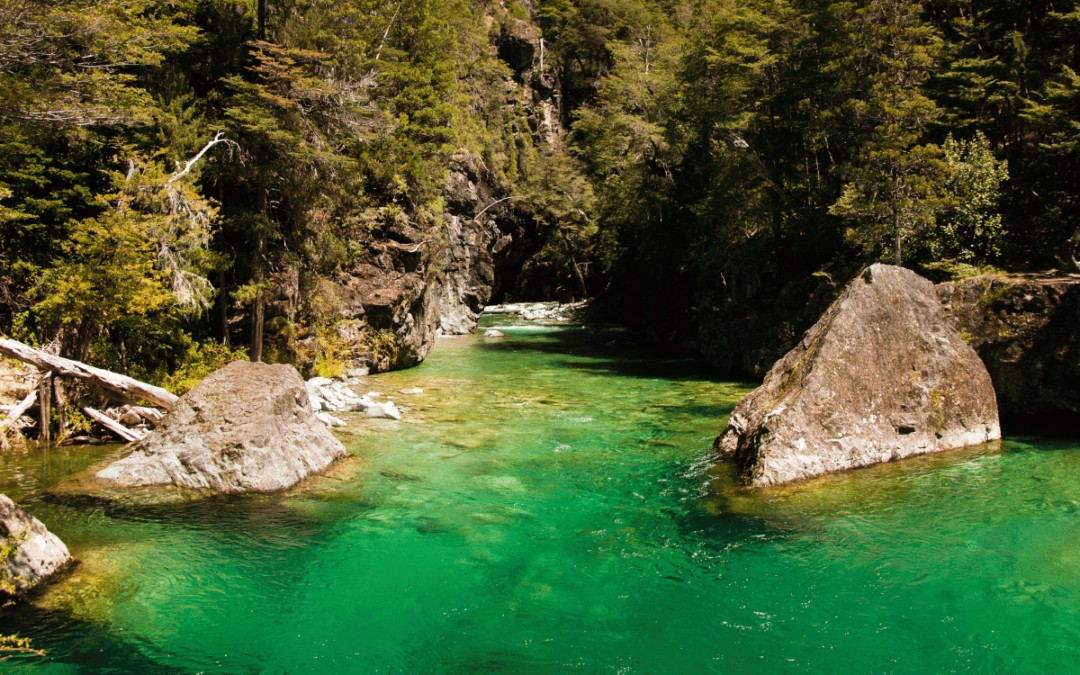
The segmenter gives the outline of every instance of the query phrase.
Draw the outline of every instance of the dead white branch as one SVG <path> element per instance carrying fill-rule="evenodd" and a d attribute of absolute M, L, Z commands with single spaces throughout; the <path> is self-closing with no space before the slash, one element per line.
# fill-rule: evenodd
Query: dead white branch
<path fill-rule="evenodd" d="M 132 406 L 130 410 L 145 420 L 151 425 L 156 427 L 159 422 L 163 419 L 164 415 L 161 411 L 155 409 L 139 406 Z"/>
<path fill-rule="evenodd" d="M 11 411 L 5 419 L 0 424 L 0 448 L 8 449 L 7 434 L 7 428 L 13 424 L 33 405 L 36 400 L 38 392 L 38 386 L 36 383 L 28 395 L 16 406 Z"/>
<path fill-rule="evenodd" d="M 142 440 L 146 434 L 128 428 L 104 414 L 90 407 L 83 407 L 82 410 L 85 414 L 98 422 L 111 432 L 123 439 L 130 442 Z"/>
<path fill-rule="evenodd" d="M 382 50 L 385 45 L 387 39 L 390 31 L 393 25 L 396 20 L 401 7 L 402 2 L 400 2 L 395 6 L 395 11 L 382 37 L 375 59 L 377 61 L 380 59 Z"/>
<path fill-rule="evenodd" d="M 80 362 L 50 355 L 15 340 L 0 338 L 0 353 L 36 367 L 44 371 L 53 371 L 58 375 L 91 381 L 104 388 L 127 397 L 141 398 L 156 404 L 168 410 L 172 408 L 178 397 L 162 388 L 135 380 L 129 377 L 87 365 Z"/>
<path fill-rule="evenodd" d="M 225 143 L 236 148 L 240 148 L 236 142 L 223 137 L 225 131 L 219 130 L 213 139 L 202 148 L 197 155 L 187 162 L 183 169 L 173 174 L 167 182 L 167 184 L 172 184 L 190 171 L 193 166 L 215 145 L 219 143 Z"/>
<path fill-rule="evenodd" d="M 494 201 L 482 210 L 472 219 L 477 220 L 482 214 L 492 207 L 502 202 L 513 199 L 518 199 L 525 198 L 525 196 L 511 196 Z"/>

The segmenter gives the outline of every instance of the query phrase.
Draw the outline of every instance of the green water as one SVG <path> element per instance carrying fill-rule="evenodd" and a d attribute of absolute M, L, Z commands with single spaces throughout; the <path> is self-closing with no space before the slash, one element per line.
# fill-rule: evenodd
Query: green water
<path fill-rule="evenodd" d="M 579 673 L 1074 673 L 1080 657 L 1080 442 L 1012 437 L 1004 443 L 850 473 L 790 489 L 752 495 L 732 491 L 723 470 L 710 476 L 699 463 L 746 385 L 710 379 L 699 362 L 639 351 L 621 331 L 516 328 L 501 339 L 444 338 L 421 368 L 369 378 L 361 393 L 374 389 L 412 406 L 402 422 L 352 417 L 344 441 L 355 457 L 289 494 L 208 500 L 181 506 L 125 507 L 57 502 L 46 495 L 49 486 L 99 460 L 108 450 L 85 448 L 0 457 L 0 489 L 21 502 L 67 542 L 82 563 L 69 579 L 33 601 L 0 613 L 0 633 L 18 632 L 49 652 L 45 659 L 20 657 L 0 663 L 3 673 L 268 673 L 534 674 Z M 396 394 L 412 386 L 425 389 L 419 396 Z"/>

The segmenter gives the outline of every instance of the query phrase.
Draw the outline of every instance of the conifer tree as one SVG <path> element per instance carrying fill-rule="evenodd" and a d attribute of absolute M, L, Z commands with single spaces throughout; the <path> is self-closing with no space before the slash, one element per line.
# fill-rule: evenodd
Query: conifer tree
<path fill-rule="evenodd" d="M 937 189 L 944 171 L 939 147 L 920 143 L 923 134 L 940 113 L 933 102 L 922 93 L 922 87 L 936 63 L 937 51 L 933 29 L 923 21 L 921 5 L 907 0 L 871 0 L 860 5 L 838 5 L 833 8 L 847 42 L 845 55 L 831 65 L 851 97 L 844 106 L 844 117 L 858 130 L 857 149 L 850 160 L 838 168 L 846 184 L 830 212 L 852 222 L 847 236 L 868 251 L 890 249 L 894 265 L 903 263 L 903 243 L 907 238 L 933 225 L 936 214 L 945 208 Z"/>

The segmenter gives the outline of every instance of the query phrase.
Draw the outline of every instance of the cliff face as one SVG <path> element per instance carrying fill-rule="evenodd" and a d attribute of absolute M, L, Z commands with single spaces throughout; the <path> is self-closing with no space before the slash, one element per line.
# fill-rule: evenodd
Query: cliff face
<path fill-rule="evenodd" d="M 516 277 L 525 263 L 543 246 L 545 231 L 503 174 L 493 172 L 479 155 L 462 153 L 450 158 L 442 194 L 444 212 L 423 222 L 418 214 L 388 216 L 387 221 L 356 232 L 353 245 L 358 251 L 332 278 L 333 311 L 339 319 L 332 340 L 353 366 L 378 371 L 411 367 L 421 362 L 433 346 L 436 335 L 472 333 L 485 304 L 500 290 L 499 283 Z M 491 21 L 492 50 L 509 68 L 510 75 L 499 89 L 499 100 L 486 102 L 523 116 L 518 134 L 531 135 L 530 144 L 555 150 L 561 131 L 555 86 L 541 74 L 542 44 L 538 28 L 513 18 L 499 27 Z M 290 359 L 308 373 L 320 347 L 316 338 L 307 337 L 289 345 Z M 508 145 L 519 143 L 520 139 L 504 138 Z"/>
<path fill-rule="evenodd" d="M 1048 276 L 1027 275 L 1009 276 L 990 275 L 937 285 L 937 291 L 952 324 L 983 360 L 992 378 L 1002 412 L 1019 414 L 1080 413 L 1080 275 Z"/>

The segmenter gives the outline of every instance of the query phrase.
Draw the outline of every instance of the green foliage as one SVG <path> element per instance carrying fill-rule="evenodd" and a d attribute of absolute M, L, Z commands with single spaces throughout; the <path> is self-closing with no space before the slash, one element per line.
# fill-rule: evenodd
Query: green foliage
<path fill-rule="evenodd" d="M 185 393 L 212 373 L 233 361 L 249 359 L 245 348 L 234 349 L 216 342 L 198 342 L 188 339 L 186 343 L 186 349 L 179 354 L 175 367 L 168 373 L 159 373 L 159 377 L 153 379 L 155 383 L 178 396 Z"/>
<path fill-rule="evenodd" d="M 632 303 L 659 298 L 647 312 L 673 333 L 688 327 L 700 308 L 754 301 L 817 269 L 845 269 L 885 255 L 943 278 L 1016 263 L 1045 264 L 1076 227 L 1071 215 L 1080 207 L 1080 80 L 1077 76 L 1080 13 L 1068 2 L 993 3 L 986 0 L 537 0 L 527 3 L 356 0 L 297 3 L 215 0 L 66 2 L 9 1 L 0 8 L 0 325 L 42 343 L 60 335 L 67 354 L 165 381 L 175 369 L 178 383 L 196 380 L 201 363 L 217 363 L 209 337 L 236 339 L 242 313 L 264 306 L 272 350 L 284 357 L 308 330 L 325 346 L 338 317 L 327 279 L 378 254 L 380 240 L 409 227 L 424 237 L 426 281 L 440 278 L 447 167 L 474 161 L 493 199 L 519 197 L 488 212 L 496 220 L 509 212 L 547 239 L 532 267 L 547 289 L 607 288 Z M 532 19 L 544 38 L 543 66 L 515 72 L 496 55 Z M 538 126 L 540 99 L 571 129 L 565 137 Z M 171 180 L 220 130 L 225 138 L 176 181 Z M 370 346 L 379 355 L 397 358 L 393 338 L 375 335 Z M 285 271 L 294 272 L 287 302 L 279 297 Z M 333 346 L 319 349 L 333 363 Z"/>
<path fill-rule="evenodd" d="M 846 182 L 842 193 L 829 212 L 853 222 L 846 235 L 869 254 L 890 249 L 894 264 L 901 265 L 904 240 L 933 226 L 936 214 L 946 208 L 936 189 L 944 173 L 938 146 L 918 143 L 921 135 L 939 115 L 934 102 L 923 94 L 921 88 L 938 57 L 932 29 L 921 21 L 920 5 L 902 0 L 888 0 L 857 8 L 839 4 L 835 10 L 849 40 L 849 51 L 832 65 L 851 92 L 860 92 L 844 104 L 844 113 L 862 129 L 861 142 L 851 161 L 837 167 Z"/>
<path fill-rule="evenodd" d="M 987 139 L 980 131 L 971 141 L 955 141 L 950 133 L 943 147 L 947 176 L 943 187 L 949 210 L 939 217 L 938 230 L 929 246 L 934 258 L 973 265 L 991 263 L 999 258 L 1006 233 L 998 207 L 1001 183 L 1008 179 L 1007 162 L 994 157 Z"/>
<path fill-rule="evenodd" d="M 211 260 L 205 253 L 216 211 L 179 174 L 167 175 L 158 162 L 144 158 L 129 159 L 127 175 L 115 175 L 118 191 L 100 199 L 104 213 L 75 223 L 64 248 L 66 255 L 45 273 L 35 293 L 39 300 L 33 310 L 46 324 L 60 328 L 67 352 L 77 359 L 83 359 L 92 341 L 104 330 L 119 329 L 131 335 L 147 335 L 148 323 L 169 322 L 185 311 L 200 311 L 209 305 L 212 287 L 201 273 Z"/>
<path fill-rule="evenodd" d="M 155 0 L 75 0 L 59 3 L 30 0 L 9 0 L 0 5 L 0 93 L 0 120 L 80 126 L 150 121 L 153 106 L 147 91 L 137 86 L 131 68 L 159 66 L 169 52 L 181 49 L 193 39 L 196 31 L 176 20 L 188 2 L 167 6 Z"/>
<path fill-rule="evenodd" d="M 936 282 L 957 281 L 978 276 L 1004 274 L 1002 269 L 989 265 L 976 265 L 952 261 L 939 261 L 920 264 L 919 268 L 923 275 Z"/>

